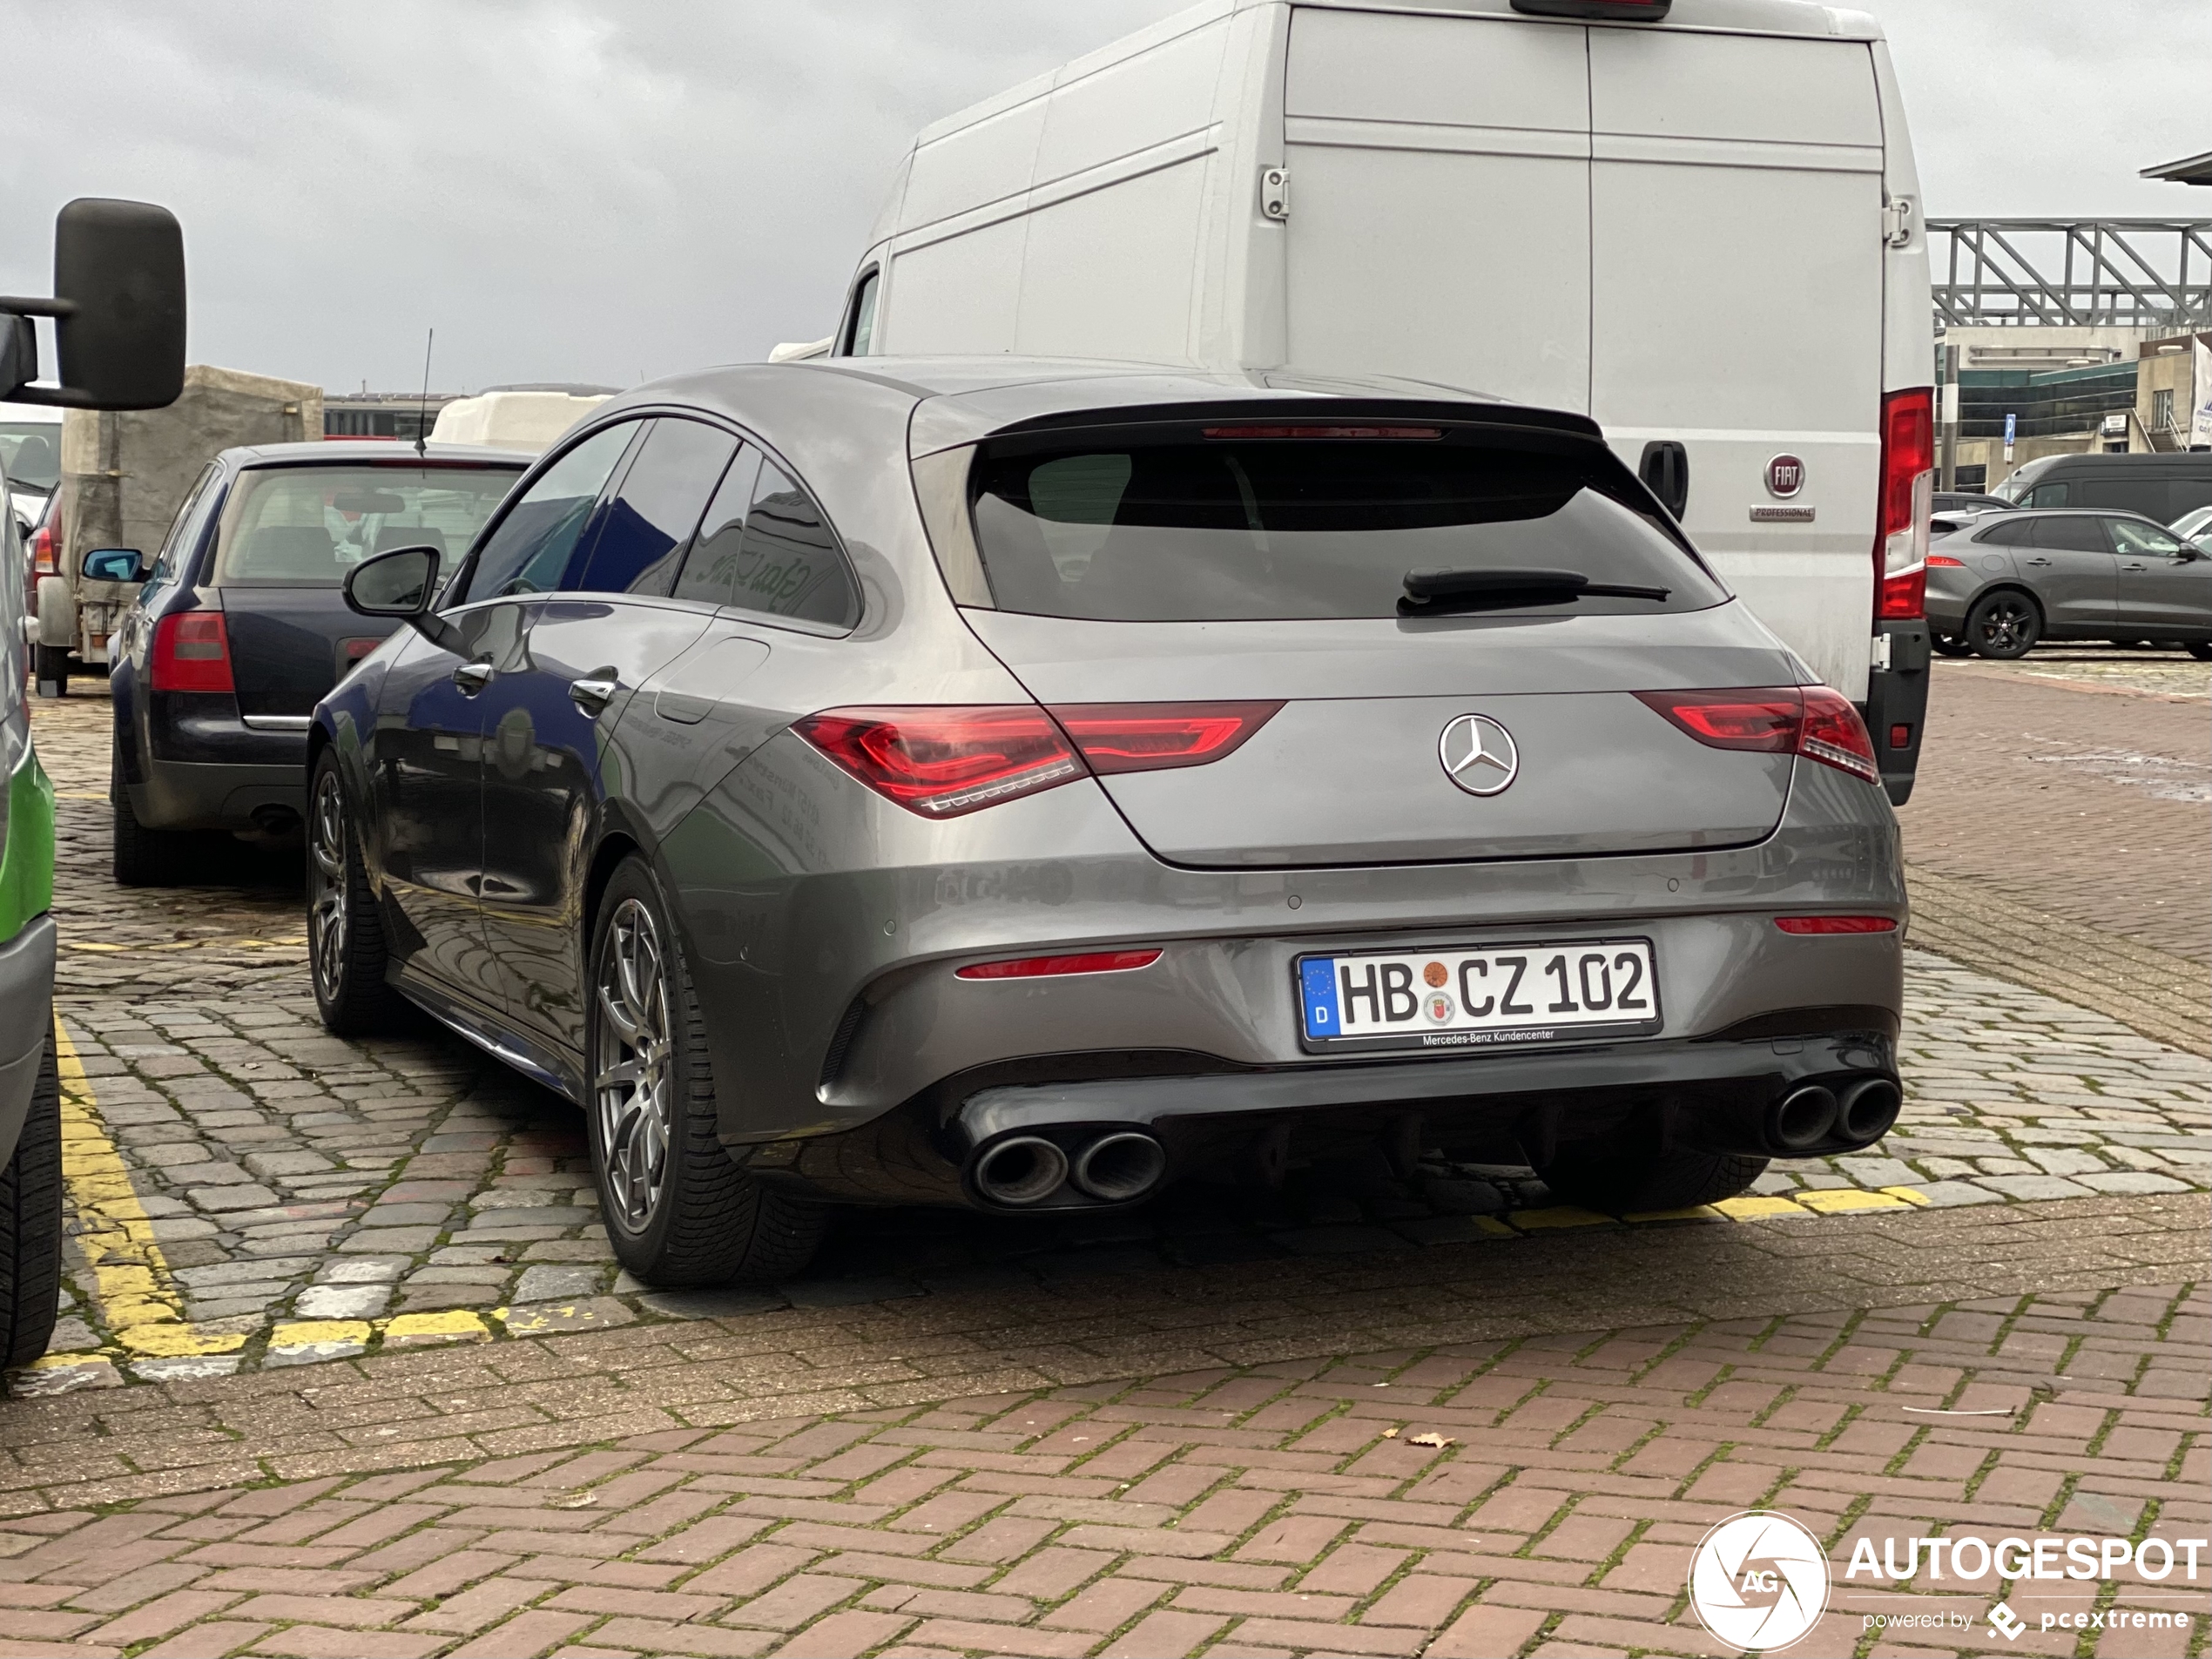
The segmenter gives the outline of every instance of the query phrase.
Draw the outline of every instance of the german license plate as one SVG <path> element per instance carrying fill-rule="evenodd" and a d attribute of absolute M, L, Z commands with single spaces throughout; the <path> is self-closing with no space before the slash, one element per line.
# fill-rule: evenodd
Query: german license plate
<path fill-rule="evenodd" d="M 1297 965 L 1304 1046 L 1309 1050 L 1402 1049 L 1447 1052 L 1656 1032 L 1660 1025 L 1653 946 L 1645 939 L 1611 939 L 1302 957 Z"/>

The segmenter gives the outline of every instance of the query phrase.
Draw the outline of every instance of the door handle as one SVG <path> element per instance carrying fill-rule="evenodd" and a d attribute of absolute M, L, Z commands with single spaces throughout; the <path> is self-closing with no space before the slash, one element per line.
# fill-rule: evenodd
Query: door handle
<path fill-rule="evenodd" d="M 465 695 L 472 697 L 478 695 L 493 677 L 494 670 L 489 662 L 474 662 L 462 664 L 455 669 L 451 677 L 454 683 Z"/>
<path fill-rule="evenodd" d="M 2025 561 L 2026 564 L 2031 567 L 2047 567 L 2053 563 L 2050 559 L 2043 557 L 2035 557 Z"/>
<path fill-rule="evenodd" d="M 614 677 L 595 678 L 577 678 L 569 685 L 568 692 L 570 698 L 583 712 L 595 716 L 603 711 L 619 688 L 619 680 Z"/>
<path fill-rule="evenodd" d="M 2143 563 L 2139 562 L 2128 563 L 2121 567 L 2124 571 L 2144 571 L 2148 567 Z"/>

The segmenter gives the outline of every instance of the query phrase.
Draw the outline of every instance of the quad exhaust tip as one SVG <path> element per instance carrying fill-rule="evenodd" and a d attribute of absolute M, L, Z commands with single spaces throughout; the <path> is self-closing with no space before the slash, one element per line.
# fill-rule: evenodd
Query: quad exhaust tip
<path fill-rule="evenodd" d="M 1015 1135 L 997 1142 L 980 1155 L 971 1174 L 975 1190 L 991 1204 L 1023 1209 L 1043 1203 L 1069 1184 L 1087 1198 L 1099 1203 L 1121 1204 L 1141 1198 L 1159 1186 L 1167 1171 L 1167 1154 L 1153 1135 L 1136 1130 L 1115 1130 L 1095 1136 L 1071 1159 L 1059 1144 L 1040 1135 Z"/>
<path fill-rule="evenodd" d="M 1839 1096 L 1838 1126 L 1844 1138 L 1857 1144 L 1868 1144 L 1880 1138 L 1893 1125 L 1902 1107 L 1902 1096 L 1898 1084 L 1885 1077 L 1872 1077 L 1858 1082 L 1844 1090 Z"/>
<path fill-rule="evenodd" d="M 1767 1129 L 1770 1143 L 1784 1154 L 1807 1151 L 1828 1139 L 1838 1121 L 1838 1100 L 1833 1090 L 1818 1084 L 1808 1084 L 1791 1091 L 1770 1109 Z"/>
<path fill-rule="evenodd" d="M 982 1195 L 998 1204 L 1019 1207 L 1038 1204 L 1059 1189 L 1068 1176 L 1069 1163 L 1065 1154 L 1055 1143 L 1037 1136 L 1016 1136 L 997 1143 L 979 1158 L 973 1174 L 976 1188 Z"/>
<path fill-rule="evenodd" d="M 1132 1131 L 1110 1133 L 1093 1141 L 1079 1153 L 1073 1168 L 1074 1183 L 1085 1194 L 1102 1202 L 1118 1203 L 1136 1199 L 1157 1186 L 1166 1171 L 1166 1155 L 1160 1143 L 1150 1135 Z"/>

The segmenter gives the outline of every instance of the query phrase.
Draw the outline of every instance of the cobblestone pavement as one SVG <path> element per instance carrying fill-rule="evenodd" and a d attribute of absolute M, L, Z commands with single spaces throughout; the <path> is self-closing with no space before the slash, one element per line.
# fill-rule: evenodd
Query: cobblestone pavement
<path fill-rule="evenodd" d="M 2204 1580 L 1974 1586 L 1964 1602 L 1925 1581 L 1882 1602 L 1840 1575 L 1858 1535 L 2074 1531 L 2195 1537 L 2206 1532 L 2204 1260 L 2211 1148 L 2205 1061 L 2069 1001 L 1919 951 L 1911 957 L 1905 1118 L 1865 1157 L 1794 1164 L 1726 1207 L 1626 1223 L 1555 1206 L 1527 1170 L 1339 1169 L 1270 1196 L 1197 1189 L 1133 1218 L 1039 1225 L 927 1211 L 848 1211 L 806 1278 L 769 1289 L 658 1296 L 616 1278 L 594 1212 L 577 1114 L 439 1031 L 352 1044 L 323 1035 L 302 978 L 296 857 L 212 842 L 219 886 L 121 894 L 106 880 L 105 703 L 40 705 L 37 736 L 61 799 L 71 1303 L 46 1365 L 18 1376 L 0 1428 L 0 1654 L 1263 1653 L 1717 1653 L 1683 1604 L 1688 1545 L 1726 1513 L 1765 1501 L 1800 1516 L 1839 1554 L 1834 1611 L 1805 1652 L 2010 1652 L 1978 1620 L 2001 1590 L 2032 1626 L 2026 1649 L 2121 1655 L 2201 1652 Z M 2040 1611 L 2189 1612 L 2194 1629 L 2034 1634 Z M 1933 1607 L 1970 1614 L 1966 1632 L 1863 1634 L 1865 1613 Z"/>
<path fill-rule="evenodd" d="M 1941 664 L 1946 676 L 1984 675 L 1994 678 L 2019 676 L 2065 682 L 2078 687 L 2134 690 L 2201 701 L 2212 700 L 2212 663 L 2200 662 L 2177 652 L 2115 650 L 2087 645 L 2046 646 L 2009 664 L 1977 659 L 1952 659 Z"/>

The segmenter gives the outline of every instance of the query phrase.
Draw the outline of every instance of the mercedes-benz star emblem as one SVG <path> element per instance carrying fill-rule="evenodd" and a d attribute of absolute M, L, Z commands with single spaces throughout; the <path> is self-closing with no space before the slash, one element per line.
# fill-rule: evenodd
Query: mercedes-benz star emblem
<path fill-rule="evenodd" d="M 1439 755 L 1443 769 L 1454 785 L 1470 794 L 1484 797 L 1500 794 L 1515 780 L 1519 765 L 1517 745 L 1503 725 L 1486 716 L 1469 713 L 1457 717 L 1446 725 L 1440 738 Z"/>

